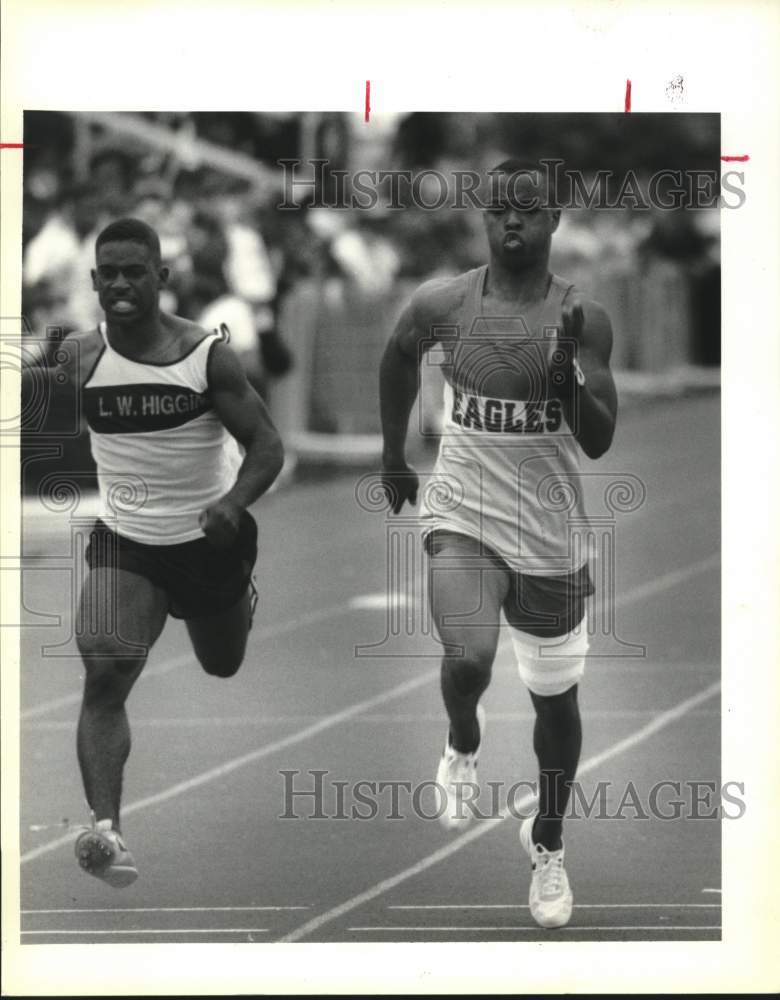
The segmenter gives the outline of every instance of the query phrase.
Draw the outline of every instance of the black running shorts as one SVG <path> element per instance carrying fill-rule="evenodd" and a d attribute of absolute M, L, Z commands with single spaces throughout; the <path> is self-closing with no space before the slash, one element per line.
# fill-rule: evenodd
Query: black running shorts
<path fill-rule="evenodd" d="M 425 536 L 425 547 L 429 556 L 457 560 L 463 556 L 463 568 L 477 568 L 481 566 L 503 569 L 510 575 L 510 587 L 503 605 L 503 610 L 508 623 L 513 627 L 538 637 L 555 637 L 565 635 L 572 631 L 584 617 L 586 600 L 594 591 L 587 564 L 571 574 L 543 576 L 520 573 L 512 568 L 499 555 L 476 539 L 461 533 L 444 529 L 435 529 Z"/>
<path fill-rule="evenodd" d="M 91 571 L 100 567 L 116 568 L 145 577 L 168 594 L 169 612 L 175 618 L 190 619 L 212 616 L 225 611 L 237 604 L 247 590 L 257 555 L 257 525 L 252 515 L 243 510 L 236 540 L 228 549 L 217 549 L 204 537 L 173 545 L 149 545 L 120 536 L 98 519 L 90 533 L 90 539 L 84 556 Z"/>

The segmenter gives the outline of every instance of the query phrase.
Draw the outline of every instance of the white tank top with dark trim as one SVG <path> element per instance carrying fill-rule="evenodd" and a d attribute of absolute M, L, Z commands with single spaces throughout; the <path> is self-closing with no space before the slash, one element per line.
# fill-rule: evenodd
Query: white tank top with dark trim
<path fill-rule="evenodd" d="M 580 479 L 579 447 L 563 415 L 560 401 L 548 394 L 546 357 L 550 341 L 562 327 L 562 304 L 574 285 L 553 274 L 544 300 L 525 316 L 493 317 L 482 315 L 482 300 L 487 266 L 469 271 L 464 303 L 451 333 L 445 334 L 441 366 L 445 381 L 442 435 L 434 471 L 423 493 L 421 508 L 425 535 L 435 529 L 448 529 L 477 538 L 519 572 L 535 575 L 558 575 L 577 571 L 588 559 L 582 540 L 586 523 Z"/>
<path fill-rule="evenodd" d="M 222 337 L 219 333 L 207 334 L 183 357 L 169 364 L 134 361 L 120 354 L 109 345 L 105 325 L 99 326 L 103 347 L 81 391 L 93 454 L 97 467 L 101 517 L 120 535 L 146 544 L 173 545 L 204 536 L 197 519 L 202 511 L 223 496 L 232 486 L 242 459 L 239 446 L 214 412 L 208 381 L 209 354 Z"/>

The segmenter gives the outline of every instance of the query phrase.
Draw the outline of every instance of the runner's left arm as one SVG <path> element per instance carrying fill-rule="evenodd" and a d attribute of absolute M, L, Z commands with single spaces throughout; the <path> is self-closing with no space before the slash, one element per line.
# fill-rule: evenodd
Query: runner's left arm
<path fill-rule="evenodd" d="M 610 366 L 613 334 L 608 314 L 598 303 L 577 297 L 573 301 L 564 303 L 562 340 L 551 345 L 550 368 L 553 392 L 560 398 L 565 419 L 585 454 L 592 459 L 600 458 L 610 447 L 615 429 L 617 410 L 617 393 Z"/>
<path fill-rule="evenodd" d="M 244 448 L 245 455 L 235 483 L 225 496 L 201 514 L 201 526 L 209 540 L 218 545 L 229 545 L 237 531 L 241 513 L 268 489 L 281 471 L 284 455 L 281 439 L 262 399 L 251 386 L 235 353 L 226 343 L 217 342 L 212 350 L 209 362 L 209 384 L 215 411 L 226 428 Z"/>

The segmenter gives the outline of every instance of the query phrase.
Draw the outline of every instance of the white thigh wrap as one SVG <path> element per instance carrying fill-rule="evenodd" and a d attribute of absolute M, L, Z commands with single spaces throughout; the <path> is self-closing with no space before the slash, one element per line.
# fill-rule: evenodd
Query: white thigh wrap
<path fill-rule="evenodd" d="M 586 614 L 576 628 L 566 635 L 552 638 L 540 638 L 513 628 L 510 629 L 511 640 L 517 659 L 520 678 L 532 693 L 542 696 L 551 696 L 561 694 L 577 683 L 583 675 L 585 667 L 585 658 L 589 645 Z"/>

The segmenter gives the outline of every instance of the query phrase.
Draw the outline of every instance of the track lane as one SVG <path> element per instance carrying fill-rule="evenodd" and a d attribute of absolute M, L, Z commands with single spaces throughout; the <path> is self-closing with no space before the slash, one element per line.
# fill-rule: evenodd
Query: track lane
<path fill-rule="evenodd" d="M 323 910 L 345 898 L 344 888 L 366 889 L 379 867 L 389 874 L 443 843 L 437 824 L 420 823 L 406 844 L 399 823 L 366 824 L 280 823 L 280 768 L 328 767 L 340 777 L 355 779 L 367 771 L 388 778 L 408 775 L 425 781 L 439 747 L 442 714 L 435 683 L 428 682 L 397 701 L 393 724 L 371 723 L 358 716 L 281 750 L 271 766 L 231 774 L 180 798 L 150 805 L 143 818 L 130 816 L 126 832 L 144 860 L 144 877 L 121 897 L 152 908 L 179 903 L 298 905 Z M 258 733 L 272 741 L 388 687 L 414 678 L 436 661 L 353 659 L 353 641 L 371 641 L 381 626 L 382 613 L 352 608 L 337 621 L 322 620 L 317 628 L 266 639 L 251 648 L 263 669 L 248 671 L 242 684 L 212 682 L 185 664 L 138 684 L 131 713 L 157 719 L 163 704 L 168 717 L 183 682 L 189 697 L 179 708 L 180 727 L 139 726 L 128 778 L 134 794 L 155 795 L 166 773 L 175 783 L 258 746 Z M 618 735 L 642 724 L 634 713 L 658 705 L 658 690 L 685 696 L 717 677 L 718 648 L 707 636 L 717 634 L 717 570 L 713 561 L 694 582 L 681 581 L 682 593 L 646 594 L 625 622 L 626 638 L 654 634 L 658 620 L 665 625 L 646 662 L 593 660 L 583 692 L 584 712 L 592 704 L 595 716 L 587 721 L 586 738 L 596 741 L 610 731 Z M 626 520 L 617 559 L 621 590 L 646 585 L 655 571 L 676 572 L 715 555 L 718 513 L 707 490 L 709 517 L 692 500 L 691 484 L 699 472 L 712 478 L 713 456 L 705 450 L 690 457 L 687 476 L 677 476 L 683 457 L 670 461 L 656 438 L 663 421 L 655 414 L 626 428 L 614 467 L 626 472 L 643 466 L 648 484 L 648 505 Z M 273 513 L 264 512 L 270 538 L 265 554 L 281 573 L 277 587 L 264 586 L 264 623 L 271 626 L 292 608 L 283 580 L 307 579 L 307 592 L 328 598 L 314 612 L 384 588 L 382 524 L 373 517 L 345 518 L 354 486 L 348 481 L 311 490 L 301 505 L 289 494 L 300 536 L 294 552 L 285 553 L 272 523 L 284 524 L 286 513 L 279 495 Z M 68 729 L 25 729 L 30 779 L 38 801 L 54 802 L 50 817 L 82 800 Z M 79 874 L 65 850 L 25 866 L 25 907 L 45 909 L 64 899 L 88 908 L 119 902 L 117 895 Z M 529 750 L 512 739 L 513 721 L 492 728 L 494 774 L 532 773 Z M 509 662 L 501 663 L 488 696 L 503 708 L 515 703 L 527 710 Z M 215 726 L 188 724 L 189 719 L 235 715 L 257 705 L 258 730 L 246 725 L 221 727 L 215 763 Z M 182 901 L 181 868 L 207 856 L 216 844 L 219 862 L 200 875 L 199 887 Z M 49 663 L 27 674 L 26 705 L 42 680 L 61 686 Z M 697 425 L 713 420 L 714 401 L 683 404 Z M 274 940 L 293 929 L 295 911 L 282 911 L 269 927 Z M 74 717 L 74 703 L 35 717 L 66 726 Z M 180 637 L 172 627 L 153 656 L 175 656 Z M 325 509 L 323 532 L 313 520 L 305 531 L 301 512 Z M 691 713 L 711 732 L 717 730 L 717 717 Z M 670 511 L 681 519 L 672 534 L 664 530 Z M 325 566 L 331 569 L 329 590 L 321 590 Z M 526 743 L 530 718 L 518 719 Z M 719 885 L 717 865 L 709 872 L 711 884 Z M 307 544 L 316 551 L 318 562 L 308 559 Z M 312 873 L 322 855 L 329 863 Z M 348 924 L 346 920 L 336 931 L 348 935 Z M 680 755 L 693 753 L 683 742 Z"/>

